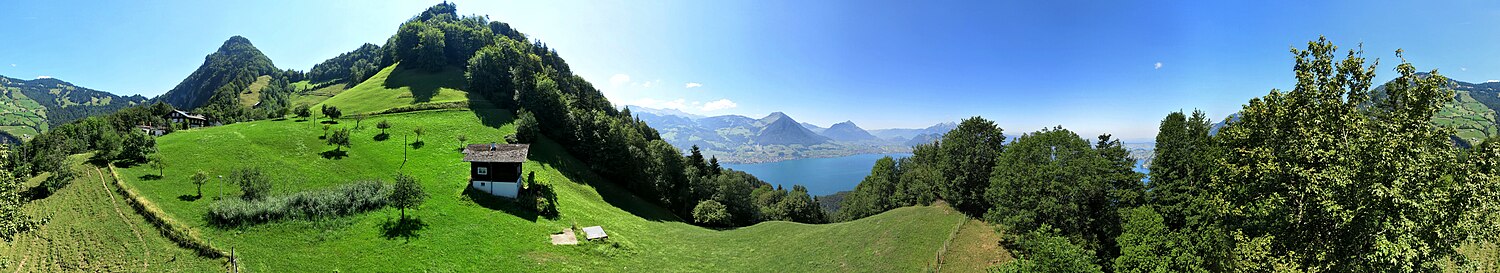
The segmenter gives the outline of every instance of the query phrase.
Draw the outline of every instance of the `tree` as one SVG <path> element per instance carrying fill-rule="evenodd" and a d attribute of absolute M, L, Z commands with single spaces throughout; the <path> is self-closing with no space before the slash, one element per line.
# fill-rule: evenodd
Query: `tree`
<path fill-rule="evenodd" d="M 164 169 L 170 166 L 164 157 L 158 154 L 153 154 L 148 157 L 148 163 L 150 167 L 159 170 L 158 177 L 164 177 Z"/>
<path fill-rule="evenodd" d="M 378 123 L 377 123 L 376 127 L 381 130 L 381 134 L 384 135 L 386 134 L 386 129 L 388 129 L 392 127 L 391 123 L 388 122 L 388 120 L 382 120 Z"/>
<path fill-rule="evenodd" d="M 368 115 L 366 114 L 357 114 L 353 116 L 356 121 L 356 125 L 355 129 L 361 128 L 360 127 L 360 125 L 364 119 L 366 119 Z"/>
<path fill-rule="evenodd" d="M 1404 61 L 1396 67 L 1398 76 L 1384 87 L 1379 100 L 1370 89 L 1376 66 L 1366 65 L 1361 50 L 1350 50 L 1341 61 L 1334 56 L 1338 49 L 1324 37 L 1309 43 L 1306 50 L 1294 49 L 1296 84 L 1292 91 L 1274 90 L 1264 97 L 1253 99 L 1241 109 L 1239 120 L 1221 129 L 1215 137 L 1224 151 L 1211 187 L 1223 199 L 1226 229 L 1243 232 L 1244 242 L 1264 242 L 1265 257 L 1285 257 L 1295 268 L 1345 272 L 1437 272 L 1449 258 L 1462 257 L 1455 251 L 1461 243 L 1494 227 L 1467 220 L 1493 216 L 1473 215 L 1494 202 L 1490 194 L 1465 190 L 1487 187 L 1467 179 L 1458 179 L 1457 152 L 1449 138 L 1452 132 L 1433 125 L 1430 119 L 1455 96 L 1446 79 L 1435 70 L 1420 75 L 1412 65 Z"/>
<path fill-rule="evenodd" d="M 209 179 L 207 174 L 202 171 L 197 171 L 191 178 L 192 183 L 197 187 L 197 196 L 202 198 L 202 186 L 207 183 Z"/>
<path fill-rule="evenodd" d="M 350 129 L 346 128 L 341 128 L 343 129 L 335 130 L 331 136 L 327 138 L 327 145 L 335 145 L 335 152 L 339 152 L 341 147 L 351 147 L 350 134 Z"/>
<path fill-rule="evenodd" d="M 1094 261 L 1094 253 L 1080 246 L 1073 244 L 1064 236 L 1059 236 L 1057 231 L 1044 224 L 1035 230 L 1026 233 L 1010 247 L 1018 252 L 1018 259 L 992 268 L 991 272 L 1011 273 L 1034 272 L 1078 273 L 1103 271 Z"/>
<path fill-rule="evenodd" d="M 311 116 L 310 106 L 303 104 L 296 106 L 293 112 L 296 116 L 300 118 L 305 119 Z"/>
<path fill-rule="evenodd" d="M 23 180 L 6 168 L 0 168 L 0 238 L 9 243 L 17 235 L 35 230 L 45 223 L 48 219 L 35 219 L 25 214 L 22 210 L 22 206 L 27 200 L 22 194 Z"/>
<path fill-rule="evenodd" d="M 725 226 L 730 224 L 731 216 L 728 212 L 726 206 L 714 200 L 705 200 L 698 203 L 698 205 L 694 208 L 692 213 L 694 221 L 701 225 L 716 226 Z"/>
<path fill-rule="evenodd" d="M 258 168 L 251 167 L 233 170 L 227 178 L 230 183 L 231 183 L 239 186 L 242 191 L 241 199 L 248 200 L 258 200 L 266 197 L 270 192 L 272 186 L 269 178 Z"/>
<path fill-rule="evenodd" d="M 457 138 L 459 145 L 460 143 L 459 148 L 463 148 L 466 144 L 467 137 L 465 134 L 461 134 L 461 133 L 456 135 L 456 140 Z"/>
<path fill-rule="evenodd" d="M 414 209 L 420 206 L 425 200 L 427 196 L 423 188 L 415 177 L 402 174 L 397 174 L 395 178 L 395 183 L 389 197 L 391 205 L 401 210 L 401 219 L 406 219 L 404 211 L 407 209 Z"/>
<path fill-rule="evenodd" d="M 538 122 L 534 114 L 531 112 L 523 108 L 519 112 L 517 120 L 516 138 L 519 143 L 534 143 L 540 134 L 540 130 Z"/>
<path fill-rule="evenodd" d="M 861 218 L 880 213 L 898 206 L 890 199 L 900 178 L 895 161 L 892 157 L 887 156 L 877 160 L 871 171 L 840 203 L 837 221 L 847 221 Z"/>
<path fill-rule="evenodd" d="M 328 137 L 329 129 L 330 131 L 331 127 L 330 125 L 325 125 L 321 128 L 323 129 L 323 135 L 319 137 L 321 138 L 319 139 L 327 139 Z"/>
<path fill-rule="evenodd" d="M 325 104 L 322 111 L 323 115 L 331 120 L 340 118 L 342 115 L 342 111 L 338 107 L 334 106 L 330 106 Z"/>
<path fill-rule="evenodd" d="M 993 206 L 985 216 L 987 220 L 998 223 L 1015 232 L 1029 232 L 1043 225 L 1049 226 L 1100 256 L 1098 260 L 1113 260 L 1117 250 L 1115 242 L 1119 232 L 1119 209 L 1130 206 L 1132 198 L 1139 195 L 1139 188 L 1130 187 L 1131 183 L 1139 187 L 1141 176 L 1129 169 L 1133 161 L 1121 158 L 1129 155 L 1107 136 L 1101 136 L 1098 149 L 1066 128 L 1056 127 L 1023 135 L 1011 143 L 999 157 L 993 171 L 990 185 L 985 195 Z"/>
<path fill-rule="evenodd" d="M 413 132 L 416 136 L 415 144 L 416 143 L 420 143 L 422 142 L 421 137 L 425 131 L 422 126 L 418 126 L 413 128 Z"/>
<path fill-rule="evenodd" d="M 127 162 L 138 163 L 145 162 L 148 156 L 157 151 L 155 139 L 143 132 L 136 130 L 131 130 L 125 137 L 121 153 L 115 159 Z"/>
<path fill-rule="evenodd" d="M 487 46 L 479 50 L 468 61 L 468 66 L 465 74 L 470 91 L 488 97 L 503 109 L 515 109 L 515 100 L 516 88 L 512 80 L 511 67 L 520 62 L 521 52 L 512 45 L 516 42 L 507 38 L 499 38 L 496 45 Z"/>
<path fill-rule="evenodd" d="M 981 215 L 990 207 L 984 196 L 984 190 L 989 183 L 990 171 L 995 165 L 995 160 L 1005 148 L 1002 145 L 1005 139 L 1002 129 L 990 121 L 977 116 L 964 120 L 954 129 L 943 136 L 940 147 L 944 155 L 941 166 L 945 181 L 938 183 L 939 195 L 959 210 L 973 216 Z"/>

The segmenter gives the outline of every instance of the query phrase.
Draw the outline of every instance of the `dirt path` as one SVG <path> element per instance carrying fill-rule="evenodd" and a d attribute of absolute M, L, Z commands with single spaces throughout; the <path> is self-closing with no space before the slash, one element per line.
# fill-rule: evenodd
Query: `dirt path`
<path fill-rule="evenodd" d="M 145 254 L 142 259 L 144 271 L 149 271 L 151 255 L 150 250 L 144 238 L 136 226 L 124 213 L 120 206 L 117 194 L 115 192 L 111 191 L 105 177 L 99 168 L 94 169 L 101 182 L 101 185 L 109 196 L 114 209 L 120 217 L 122 221 L 128 225 L 133 233 L 137 238 Z"/>

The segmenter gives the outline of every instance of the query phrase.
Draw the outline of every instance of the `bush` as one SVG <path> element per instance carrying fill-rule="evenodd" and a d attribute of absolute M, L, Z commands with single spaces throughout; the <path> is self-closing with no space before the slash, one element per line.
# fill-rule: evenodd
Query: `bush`
<path fill-rule="evenodd" d="M 540 215 L 550 217 L 554 217 L 558 215 L 556 200 L 556 194 L 550 185 L 534 180 L 534 173 L 529 173 L 525 183 L 526 187 L 518 198 L 518 203 L 525 205 L 529 205 Z"/>
<path fill-rule="evenodd" d="M 271 183 L 268 177 L 262 173 L 258 168 L 247 168 L 233 171 L 227 179 L 234 184 L 238 185 L 242 191 L 242 198 L 246 200 L 257 200 L 266 196 L 271 191 Z"/>
<path fill-rule="evenodd" d="M 535 116 L 532 112 L 523 109 L 519 111 L 517 121 L 516 137 L 517 143 L 532 143 L 537 139 L 540 134 L 539 123 Z"/>
<path fill-rule="evenodd" d="M 699 203 L 694 209 L 692 213 L 694 221 L 701 225 L 718 226 L 727 226 L 730 222 L 731 218 L 726 206 L 714 200 L 706 200 Z"/>
<path fill-rule="evenodd" d="M 990 268 L 989 272 L 1103 272 L 1099 265 L 1094 262 L 1095 257 L 1094 252 L 1072 243 L 1065 237 L 1061 236 L 1057 230 L 1046 224 L 1042 224 L 1039 228 L 1023 235 L 1013 244 L 1006 247 L 1016 250 L 1020 254 L 1016 260 Z"/>
<path fill-rule="evenodd" d="M 209 223 L 221 227 L 230 227 L 251 225 L 283 220 L 296 219 L 309 220 L 351 215 L 356 213 L 383 208 L 389 203 L 387 198 L 391 188 L 378 181 L 360 181 L 351 183 L 329 190 L 301 192 L 285 196 L 269 197 L 257 200 L 226 199 L 214 203 L 206 216 Z"/>
<path fill-rule="evenodd" d="M 42 182 L 42 185 L 47 195 L 55 193 L 62 188 L 70 184 L 75 175 L 74 171 L 70 168 L 66 167 L 62 167 L 53 172 L 52 175 Z"/>

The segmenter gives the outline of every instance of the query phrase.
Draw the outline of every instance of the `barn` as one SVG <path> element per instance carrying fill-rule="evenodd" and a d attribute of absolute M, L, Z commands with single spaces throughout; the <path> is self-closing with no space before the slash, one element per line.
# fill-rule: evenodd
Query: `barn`
<path fill-rule="evenodd" d="M 470 163 L 470 187 L 492 195 L 513 198 L 518 196 L 522 182 L 522 163 L 526 160 L 529 150 L 529 144 L 503 144 L 489 143 L 487 144 L 470 144 L 465 147 L 463 161 Z"/>

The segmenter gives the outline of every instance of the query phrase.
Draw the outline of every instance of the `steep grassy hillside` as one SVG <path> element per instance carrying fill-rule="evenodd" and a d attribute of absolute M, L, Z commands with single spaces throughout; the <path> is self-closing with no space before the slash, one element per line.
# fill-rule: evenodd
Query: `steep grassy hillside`
<path fill-rule="evenodd" d="M 221 260 L 201 258 L 192 251 L 178 247 L 175 243 L 162 236 L 150 223 L 134 211 L 116 192 L 113 180 L 106 169 L 82 162 L 89 154 L 69 157 L 68 163 L 78 175 L 72 183 L 48 197 L 28 203 L 22 207 L 27 214 L 51 218 L 50 222 L 35 233 L 21 236 L 11 243 L 0 243 L 0 263 L 5 265 L 2 269 L 7 272 L 207 272 L 224 271 L 227 265 Z M 45 179 L 45 175 L 31 180 L 26 186 L 35 186 Z"/>
<path fill-rule="evenodd" d="M 261 75 L 243 91 L 239 95 L 239 101 L 242 106 L 252 107 L 260 103 L 262 94 L 261 91 L 269 85 L 271 81 L 271 75 Z"/>
<path fill-rule="evenodd" d="M 392 108 L 417 104 L 432 103 L 445 103 L 467 101 L 467 92 L 460 89 L 465 81 L 463 69 L 456 67 L 448 67 L 439 72 L 431 73 L 403 68 L 400 63 L 383 69 L 365 81 L 320 103 L 339 107 L 345 115 L 376 112 Z"/>
<path fill-rule="evenodd" d="M 305 91 L 300 91 L 292 97 L 290 104 L 294 107 L 300 105 L 315 105 L 335 96 L 347 89 L 348 85 L 343 83 L 330 84 L 321 88 L 311 89 L 312 85 L 304 82 L 298 82 L 295 90 L 307 90 Z"/>
<path fill-rule="evenodd" d="M 1496 111 L 1489 108 L 1477 101 L 1469 91 L 1458 91 L 1454 102 L 1447 103 L 1433 119 L 1435 124 L 1456 130 L 1455 135 L 1472 144 L 1477 144 L 1491 136 L 1500 135 L 1500 130 L 1497 126 Z"/>
<path fill-rule="evenodd" d="M 533 147 L 525 168 L 556 189 L 560 217 L 549 219 L 507 203 L 480 204 L 463 195 L 468 167 L 461 159 L 455 135 L 466 134 L 471 142 L 497 141 L 514 130 L 510 116 L 500 111 L 439 110 L 375 116 L 354 133 L 354 145 L 343 158 L 325 158 L 322 153 L 333 149 L 320 141 L 321 125 L 293 120 L 251 122 L 173 133 L 157 140 L 170 165 L 163 180 L 142 179 L 157 171 L 142 166 L 120 170 L 130 183 L 171 215 L 199 230 L 218 245 L 236 247 L 245 258 L 244 268 L 257 271 L 405 271 L 421 269 L 436 271 L 488 271 L 499 269 L 522 271 L 800 271 L 854 270 L 894 272 L 915 271 L 930 266 L 936 251 L 964 216 L 944 207 L 911 207 L 852 222 L 824 225 L 772 222 L 722 232 L 682 223 L 666 211 L 633 196 L 621 188 L 596 177 L 558 145 L 545 139 Z M 193 200 L 194 186 L 186 181 L 191 172 L 202 170 L 216 176 L 242 166 L 259 167 L 273 178 L 274 191 L 282 193 L 328 188 L 357 179 L 386 179 L 399 169 L 419 178 L 431 196 L 422 208 L 412 213 L 421 221 L 421 229 L 386 229 L 398 213 L 391 209 L 324 221 L 290 221 L 229 230 L 208 226 L 203 217 L 213 197 L 221 192 L 217 181 L 204 187 L 208 198 Z M 603 225 L 611 236 L 608 242 L 568 246 L 551 246 L 546 235 L 571 226 Z M 416 125 L 426 127 L 425 144 L 417 148 L 401 140 Z M 384 119 L 394 123 L 389 141 L 375 141 L 372 137 L 380 132 L 371 123 Z M 223 187 L 224 196 L 238 196 L 237 188 Z M 354 126 L 349 119 L 333 127 Z M 402 165 L 403 147 L 408 161 Z"/>

